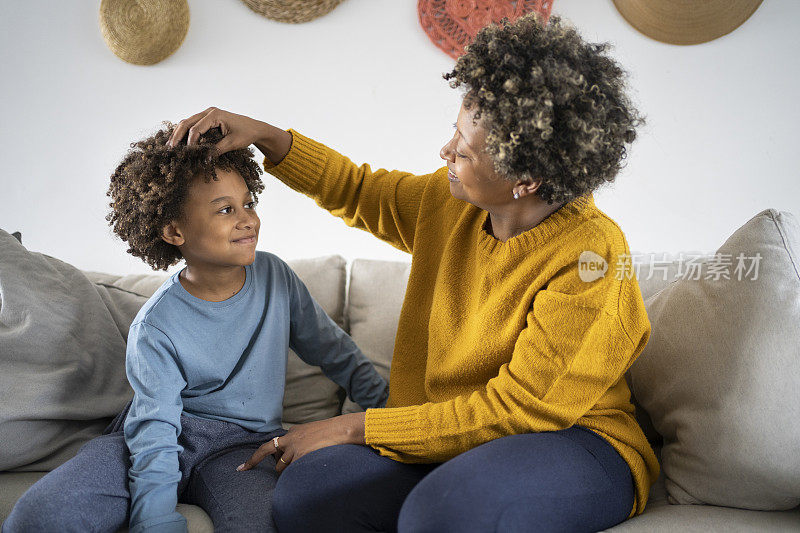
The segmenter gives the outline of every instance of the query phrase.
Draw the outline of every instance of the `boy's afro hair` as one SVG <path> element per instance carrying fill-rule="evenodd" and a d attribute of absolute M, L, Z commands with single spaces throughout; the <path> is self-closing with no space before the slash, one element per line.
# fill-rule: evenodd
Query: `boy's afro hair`
<path fill-rule="evenodd" d="M 177 247 L 164 241 L 161 236 L 162 228 L 172 221 L 182 218 L 183 208 L 192 179 L 201 175 L 205 181 L 218 180 L 215 168 L 239 172 L 255 199 L 264 187 L 260 177 L 262 170 L 254 160 L 252 148 L 237 149 L 218 156 L 214 145 L 224 136 L 219 128 L 212 128 L 201 136 L 197 144 L 188 147 L 185 137 L 172 149 L 166 145 L 175 127 L 171 122 L 163 122 L 164 127 L 148 138 L 132 143 L 131 148 L 113 173 L 107 194 L 113 201 L 109 204 L 111 211 L 106 217 L 116 235 L 129 244 L 127 252 L 142 259 L 154 269 L 164 270 L 180 261 L 182 255 Z"/>

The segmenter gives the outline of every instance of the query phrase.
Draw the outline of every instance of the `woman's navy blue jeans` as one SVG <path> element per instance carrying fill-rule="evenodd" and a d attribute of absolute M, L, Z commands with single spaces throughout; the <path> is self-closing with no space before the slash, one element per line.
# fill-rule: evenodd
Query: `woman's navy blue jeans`
<path fill-rule="evenodd" d="M 607 529 L 627 519 L 634 504 L 634 487 L 630 469 L 622 458 L 606 441 L 590 430 L 575 426 L 559 431 L 514 435 L 490 441 L 444 463 L 428 464 L 404 464 L 382 456 L 367 446 L 341 445 L 324 448 L 308 454 L 293 462 L 280 476 L 273 497 L 273 517 L 278 530 L 283 532 L 368 531 L 435 532 L 581 532 Z"/>

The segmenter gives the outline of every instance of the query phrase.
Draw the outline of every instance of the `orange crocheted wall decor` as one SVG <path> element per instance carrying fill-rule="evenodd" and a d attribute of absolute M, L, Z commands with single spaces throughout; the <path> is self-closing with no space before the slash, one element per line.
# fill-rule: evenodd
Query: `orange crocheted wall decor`
<path fill-rule="evenodd" d="M 428 36 L 436 46 L 455 59 L 463 53 L 464 47 L 472 41 L 479 30 L 493 22 L 498 23 L 506 16 L 512 22 L 531 11 L 538 11 L 548 21 L 552 8 L 553 0 L 418 0 L 418 12 L 420 23 Z"/>

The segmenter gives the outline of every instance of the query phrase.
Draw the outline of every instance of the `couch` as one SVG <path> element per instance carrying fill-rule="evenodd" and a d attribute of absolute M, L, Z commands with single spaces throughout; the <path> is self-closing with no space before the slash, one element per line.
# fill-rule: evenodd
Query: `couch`
<path fill-rule="evenodd" d="M 661 474 L 651 489 L 645 512 L 610 529 L 615 532 L 642 531 L 800 531 L 800 498 L 797 449 L 800 441 L 796 441 L 786 460 L 795 462 L 778 466 L 790 476 L 776 484 L 780 499 L 753 503 L 748 500 L 724 499 L 740 491 L 723 478 L 716 486 L 708 473 L 700 472 L 702 487 L 694 490 L 679 468 L 681 455 L 699 455 L 677 447 L 692 429 L 692 420 L 704 427 L 709 425 L 703 418 L 675 423 L 676 413 L 664 411 L 663 397 L 684 403 L 684 395 L 693 396 L 693 391 L 679 391 L 691 378 L 678 376 L 684 364 L 677 365 L 667 352 L 675 348 L 674 337 L 665 343 L 663 336 L 672 332 L 669 309 L 683 321 L 689 316 L 689 329 L 702 328 L 702 317 L 690 316 L 704 306 L 679 291 L 709 299 L 713 317 L 721 326 L 709 328 L 729 340 L 738 333 L 724 330 L 725 312 L 747 314 L 746 308 L 720 309 L 707 282 L 686 275 L 686 256 L 695 257 L 692 263 L 707 267 L 718 254 L 632 254 L 631 261 L 650 315 L 654 333 L 646 350 L 624 377 L 631 387 L 638 420 L 662 464 Z M 288 261 L 329 315 L 348 331 L 388 381 L 393 342 L 410 263 L 357 259 L 348 264 L 340 255 Z M 766 257 L 761 269 L 767 283 L 778 283 L 768 276 L 781 276 L 788 285 L 777 287 L 785 295 L 788 290 L 789 320 L 800 305 L 800 271 L 798 262 L 800 227 L 792 214 L 766 209 L 751 219 L 722 246 L 744 247 L 751 252 L 756 248 L 770 254 L 773 271 L 767 272 Z M 290 353 L 284 409 L 285 426 L 358 410 L 335 385 Z M 73 270 L 101 295 L 100 301 L 109 308 L 120 333 L 124 334 L 139 305 L 162 283 L 167 274 L 123 275 Z M 56 452 L 0 474 L 0 521 L 5 519 L 19 496 L 48 470 L 71 455 L 109 420 L 106 416 L 76 441 L 65 444 L 62 456 Z M 207 515 L 198 507 L 180 504 L 179 511 L 187 517 L 191 532 L 214 531 Z M 9 247 L 24 259 L 29 252 L 11 243 L 9 234 L 0 230 L 0 254 L 7 259 Z M 794 337 L 793 344 L 770 347 L 773 351 L 794 349 L 794 365 L 798 364 L 797 321 L 793 330 L 783 333 Z M 8 291 L 11 268 L 0 258 L 0 289 Z M 768 461 L 759 459 L 755 465 L 766 472 L 768 482 L 777 477 Z M 797 366 L 781 371 L 788 376 L 787 391 L 797 383 Z M 131 396 L 122 387 L 118 403 L 105 413 L 108 417 Z M 763 298 L 765 288 L 750 286 L 751 298 Z M 62 269 L 70 266 L 35 253 L 37 261 L 46 260 Z M 647 358 L 662 363 L 637 371 L 637 366 Z M 0 307 L 0 333 L 6 319 L 9 302 L 5 300 L 6 308 Z M 114 353 L 114 364 L 123 365 L 124 354 Z M 755 497 L 770 491 L 754 485 Z M 37 286 L 34 272 L 21 273 Z M 714 452 L 711 461 L 732 454 Z M 656 336 L 663 316 L 665 333 Z M 726 296 L 737 291 L 728 287 L 719 293 Z M 759 455 L 757 447 L 747 452 L 747 456 Z M 797 394 L 786 405 L 798 405 Z M 690 408 L 688 417 L 695 416 L 698 410 Z M 746 306 L 748 297 L 736 296 Z M 728 402 L 718 402 L 722 413 Z M 665 388 L 658 396 L 648 392 Z M 714 443 L 713 435 L 706 437 L 706 443 Z M 727 440 L 734 449 L 738 441 Z M 736 470 L 723 464 L 724 471 Z M 748 471 L 751 480 L 759 477 Z M 693 375 L 703 371 L 688 369 Z M 650 414 L 643 406 L 653 406 Z M 688 331 L 686 337 L 699 333 Z"/>

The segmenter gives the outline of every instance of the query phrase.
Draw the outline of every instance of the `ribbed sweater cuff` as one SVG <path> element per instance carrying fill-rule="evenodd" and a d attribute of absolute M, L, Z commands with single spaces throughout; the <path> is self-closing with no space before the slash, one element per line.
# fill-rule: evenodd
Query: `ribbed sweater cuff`
<path fill-rule="evenodd" d="M 365 440 L 367 445 L 387 448 L 405 455 L 420 456 L 425 454 L 424 438 L 427 433 L 427 427 L 420 415 L 421 406 L 410 406 L 408 407 L 378 408 L 367 409 L 365 417 Z"/>
<path fill-rule="evenodd" d="M 263 164 L 265 170 L 296 191 L 309 195 L 313 194 L 320 181 L 320 177 L 324 169 L 327 158 L 326 153 L 326 147 L 322 144 L 302 135 L 292 129 L 287 130 L 292 136 L 292 143 L 289 151 L 281 162 L 275 165 L 265 156 Z"/>

